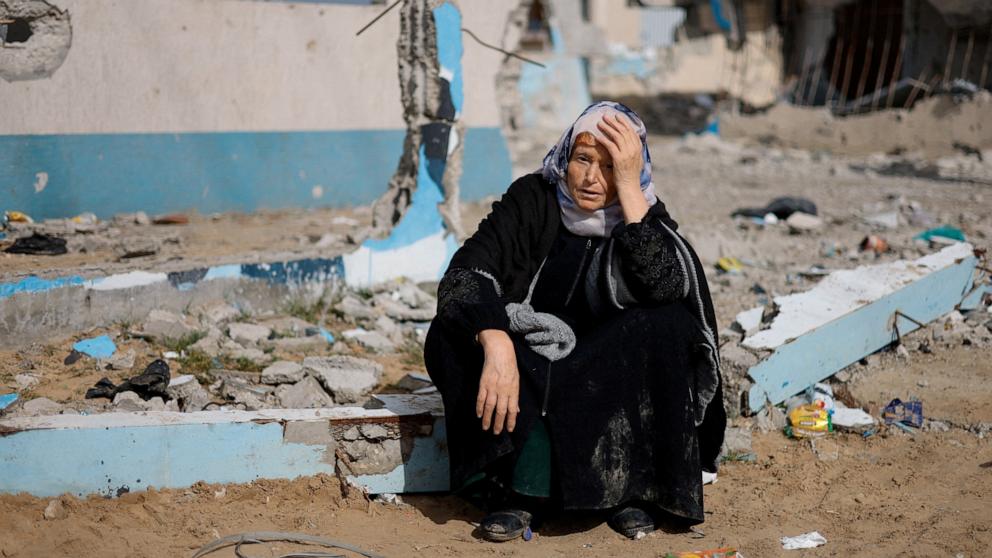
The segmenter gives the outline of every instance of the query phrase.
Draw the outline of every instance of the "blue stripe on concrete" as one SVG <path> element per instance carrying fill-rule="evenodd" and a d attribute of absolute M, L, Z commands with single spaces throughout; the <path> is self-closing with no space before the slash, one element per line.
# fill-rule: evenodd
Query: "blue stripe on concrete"
<path fill-rule="evenodd" d="M 84 285 L 84 279 L 79 276 L 73 276 L 61 277 L 53 279 L 44 279 L 34 276 L 30 276 L 17 282 L 0 284 L 0 299 L 4 299 L 19 293 L 33 293 L 46 291 L 67 286 L 78 285 Z"/>
<path fill-rule="evenodd" d="M 760 410 L 766 401 L 776 404 L 818 382 L 864 357 L 896 341 L 897 337 L 893 320 L 895 312 L 899 311 L 923 323 L 927 323 L 953 310 L 970 288 L 971 280 L 977 261 L 975 257 L 968 257 L 953 265 L 934 272 L 911 283 L 896 291 L 798 337 L 779 347 L 767 358 L 750 368 L 749 375 L 755 382 L 749 392 L 749 406 L 752 412 Z M 903 335 L 918 328 L 913 322 L 899 317 L 895 324 Z"/>
<path fill-rule="evenodd" d="M 162 488 L 188 487 L 199 481 L 211 483 L 244 483 L 260 478 L 294 478 L 298 476 L 334 472 L 333 457 L 325 455 L 326 447 L 283 441 L 283 424 L 273 422 L 268 424 L 249 423 L 215 424 L 96 429 L 38 430 L 10 434 L 0 438 L 0 493 L 15 493 L 25 491 L 40 497 L 56 496 L 65 492 L 80 495 L 99 493 L 114 495 L 120 490 L 143 490 L 151 486 Z"/>
<path fill-rule="evenodd" d="M 438 233 L 444 229 L 443 219 L 437 205 L 443 202 L 442 188 L 430 174 L 429 169 L 432 162 L 441 165 L 441 175 L 443 175 L 444 161 L 430 161 L 425 154 L 425 149 L 421 145 L 419 154 L 417 188 L 411 197 L 411 205 L 387 238 L 381 239 L 369 239 L 364 245 L 373 251 L 391 250 L 410 245 L 419 240 Z"/>
<path fill-rule="evenodd" d="M 22 210 L 36 219 L 68 217 L 90 210 L 103 219 L 118 213 L 142 210 L 152 214 L 194 210 L 204 213 L 297 207 L 331 207 L 372 203 L 385 190 L 400 158 L 404 136 L 403 130 L 354 130 L 350 131 L 238 132 L 160 134 L 0 135 L 0 210 Z M 461 195 L 467 201 L 504 192 L 512 179 L 509 153 L 498 127 L 479 127 L 466 130 Z M 36 173 L 48 173 L 48 185 L 40 192 L 35 191 Z M 323 195 L 315 199 L 312 191 L 319 185 Z"/>
<path fill-rule="evenodd" d="M 461 15 L 457 8 L 450 2 L 446 2 L 433 10 L 435 22 L 438 51 L 438 60 L 441 67 L 450 71 L 453 75 L 450 86 L 452 101 L 457 114 L 461 114 L 464 102 L 463 81 L 461 62 L 463 51 L 461 24 Z"/>

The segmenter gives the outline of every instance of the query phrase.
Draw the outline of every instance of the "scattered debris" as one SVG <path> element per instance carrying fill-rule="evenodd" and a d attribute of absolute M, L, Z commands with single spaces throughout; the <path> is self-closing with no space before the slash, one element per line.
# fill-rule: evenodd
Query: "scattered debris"
<path fill-rule="evenodd" d="M 966 238 L 963 232 L 959 228 L 948 226 L 933 228 L 925 231 L 915 236 L 914 239 L 930 242 L 935 242 L 943 244 L 951 244 L 957 242 L 965 242 Z"/>
<path fill-rule="evenodd" d="M 326 357 L 306 357 L 302 363 L 308 374 L 320 381 L 326 390 L 332 394 L 335 402 L 339 404 L 360 402 L 378 383 L 382 375 L 383 370 L 382 365 L 370 360 L 343 355 Z"/>
<path fill-rule="evenodd" d="M 774 215 L 777 219 L 784 220 L 796 212 L 802 212 L 813 216 L 818 215 L 817 207 L 814 202 L 806 198 L 785 196 L 776 198 L 770 201 L 766 206 L 758 208 L 739 208 L 732 213 L 732 217 L 748 217 L 763 218 L 769 214 Z"/>
<path fill-rule="evenodd" d="M 0 411 L 5 409 L 17 401 L 19 397 L 17 393 L 11 393 L 9 394 L 0 395 Z"/>
<path fill-rule="evenodd" d="M 26 237 L 17 238 L 12 245 L 6 248 L 4 252 L 12 254 L 35 255 L 45 255 L 49 256 L 62 255 L 68 253 L 67 244 L 66 240 L 55 236 L 36 232 L 30 236 Z"/>
<path fill-rule="evenodd" d="M 881 254 L 887 252 L 889 248 L 888 242 L 882 237 L 875 235 L 868 235 L 863 239 L 859 245 L 859 249 L 863 252 L 872 252 L 876 254 Z"/>
<path fill-rule="evenodd" d="M 256 344 L 269 338 L 272 334 L 272 330 L 268 327 L 254 324 L 244 323 L 234 323 L 229 325 L 228 333 L 231 338 L 236 341 L 242 343 Z"/>
<path fill-rule="evenodd" d="M 180 213 L 169 214 L 156 216 L 152 219 L 152 222 L 157 225 L 185 225 L 189 224 L 189 218 L 187 215 Z"/>
<path fill-rule="evenodd" d="M 102 335 L 97 337 L 81 340 L 73 345 L 73 351 L 98 359 L 107 359 L 114 355 L 117 349 L 113 341 L 106 335 Z"/>
<path fill-rule="evenodd" d="M 294 362 L 286 361 L 280 361 L 272 364 L 265 368 L 261 374 L 261 381 L 266 384 L 275 385 L 300 382 L 306 374 L 305 370 L 301 365 Z"/>
<path fill-rule="evenodd" d="M 123 392 L 134 392 L 146 401 L 154 397 L 168 397 L 167 390 L 169 383 L 170 373 L 168 364 L 161 359 L 151 362 L 142 374 L 129 379 L 116 386 L 107 378 L 101 378 L 93 388 L 86 391 L 85 399 L 102 398 L 112 398 Z"/>
<path fill-rule="evenodd" d="M 922 401 L 915 400 L 903 402 L 901 399 L 895 398 L 887 404 L 883 410 L 882 415 L 886 425 L 894 424 L 898 426 L 900 424 L 917 428 L 923 427 L 923 406 Z"/>
<path fill-rule="evenodd" d="M 782 537 L 780 540 L 784 550 L 805 549 L 818 547 L 827 543 L 827 540 L 817 530 L 792 537 Z"/>

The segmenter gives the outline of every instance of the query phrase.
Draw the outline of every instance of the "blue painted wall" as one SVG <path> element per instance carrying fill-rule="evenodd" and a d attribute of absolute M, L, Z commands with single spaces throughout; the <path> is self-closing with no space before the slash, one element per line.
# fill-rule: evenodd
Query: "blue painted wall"
<path fill-rule="evenodd" d="M 36 219 L 67 217 L 91 210 L 103 219 L 117 213 L 141 210 L 154 214 L 196 209 L 201 212 L 248 211 L 263 208 L 346 206 L 372 203 L 385 190 L 401 155 L 404 130 L 364 130 L 358 131 L 181 133 L 175 134 L 101 134 L 0 136 L 0 210 L 23 210 Z M 466 201 L 504 192 L 512 179 L 509 154 L 499 128 L 481 127 L 466 130 L 461 196 Z M 47 186 L 40 192 L 35 192 L 36 173 L 48 173 Z M 311 190 L 319 184 L 324 194 L 315 200 Z"/>

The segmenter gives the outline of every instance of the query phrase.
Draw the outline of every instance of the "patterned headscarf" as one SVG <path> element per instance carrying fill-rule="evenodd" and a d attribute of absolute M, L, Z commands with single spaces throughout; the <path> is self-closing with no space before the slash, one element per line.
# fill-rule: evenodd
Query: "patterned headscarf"
<path fill-rule="evenodd" d="M 651 174 L 651 161 L 646 140 L 646 129 L 643 123 L 633 110 L 620 103 L 609 101 L 601 101 L 587 107 L 571 127 L 564 132 L 556 144 L 545 157 L 540 172 L 544 178 L 556 186 L 563 222 L 568 230 L 580 236 L 604 237 L 609 235 L 613 228 L 623 220 L 622 208 L 618 200 L 605 207 L 590 213 L 578 207 L 572 196 L 567 183 L 567 168 L 575 138 L 583 132 L 589 132 L 599 139 L 605 138 L 596 125 L 605 117 L 619 113 L 625 115 L 641 139 L 644 164 L 640 177 L 641 190 L 649 206 L 654 205 L 657 200 Z"/>

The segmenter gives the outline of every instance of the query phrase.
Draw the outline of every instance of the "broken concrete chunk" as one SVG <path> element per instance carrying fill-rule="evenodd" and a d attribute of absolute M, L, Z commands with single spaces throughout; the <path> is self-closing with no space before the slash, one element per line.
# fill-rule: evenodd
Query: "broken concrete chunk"
<path fill-rule="evenodd" d="M 745 372 L 752 366 L 758 363 L 758 357 L 749 351 L 734 343 L 727 343 L 720 348 L 720 358 L 724 365 L 734 368 L 741 372 Z"/>
<path fill-rule="evenodd" d="M 377 353 L 388 353 L 395 352 L 396 348 L 396 344 L 385 336 L 377 331 L 371 331 L 355 336 L 354 339 L 363 347 Z"/>
<path fill-rule="evenodd" d="M 421 289 L 416 285 L 412 283 L 402 283 L 394 293 L 399 301 L 411 308 L 418 308 L 434 310 L 436 306 L 436 299 L 432 296 Z"/>
<path fill-rule="evenodd" d="M 128 236 L 122 239 L 115 245 L 114 249 L 116 256 L 120 259 L 130 259 L 155 255 L 160 251 L 160 244 L 156 239 L 141 237 Z"/>
<path fill-rule="evenodd" d="M 435 308 L 412 308 L 394 299 L 389 295 L 385 293 L 375 295 L 373 299 L 375 306 L 380 309 L 389 317 L 399 321 L 413 321 L 424 322 L 432 320 L 436 313 Z"/>
<path fill-rule="evenodd" d="M 68 512 L 60 500 L 56 499 L 49 502 L 44 511 L 43 514 L 44 519 L 49 520 L 57 520 L 66 518 L 68 516 Z"/>
<path fill-rule="evenodd" d="M 227 377 L 223 381 L 220 391 L 222 396 L 229 400 L 239 403 L 245 406 L 246 410 L 258 410 L 266 407 L 265 402 L 266 396 L 272 392 L 272 388 L 267 386 L 255 385 L 247 380 L 237 377 Z"/>
<path fill-rule="evenodd" d="M 431 386 L 432 384 L 430 377 L 423 374 L 411 372 L 407 374 L 396 383 L 396 387 L 411 392 L 416 390 Z"/>
<path fill-rule="evenodd" d="M 231 323 L 228 328 L 228 333 L 231 338 L 239 343 L 256 344 L 261 341 L 268 339 L 272 332 L 270 328 L 261 325 L 245 323 Z"/>
<path fill-rule="evenodd" d="M 340 404 L 358 402 L 374 389 L 382 375 L 383 369 L 381 365 L 373 361 L 350 356 L 338 355 L 327 357 L 308 357 L 304 360 L 303 365 L 307 372 L 314 377 L 333 395 L 335 402 Z"/>
<path fill-rule="evenodd" d="M 272 356 L 259 349 L 253 348 L 244 348 L 240 347 L 233 350 L 226 350 L 225 353 L 228 357 L 235 359 L 245 359 L 258 366 L 267 364 L 273 360 Z"/>
<path fill-rule="evenodd" d="M 346 430 L 342 435 L 343 439 L 349 441 L 353 441 L 358 440 L 361 435 L 359 431 L 357 426 L 352 426 Z"/>
<path fill-rule="evenodd" d="M 299 382 L 305 376 L 305 372 L 302 366 L 298 363 L 287 361 L 280 361 L 274 363 L 263 370 L 261 376 L 262 383 L 273 385 Z"/>
<path fill-rule="evenodd" d="M 129 370 L 134 367 L 136 358 L 136 352 L 132 349 L 127 350 L 129 351 L 123 352 L 119 351 L 109 358 L 102 361 L 108 370 Z"/>
<path fill-rule="evenodd" d="M 315 378 L 308 376 L 295 384 L 283 384 L 276 389 L 275 394 L 283 408 L 294 409 L 321 408 L 331 407 L 335 405 L 334 401 Z"/>
<path fill-rule="evenodd" d="M 786 219 L 786 223 L 792 232 L 806 232 L 820 229 L 823 225 L 822 219 L 816 216 L 801 212 L 795 212 Z"/>
<path fill-rule="evenodd" d="M 211 402 L 211 397 L 208 391 L 202 387 L 194 376 L 190 375 L 183 375 L 172 379 L 167 389 L 167 393 L 172 399 L 169 403 L 175 401 L 179 401 L 179 407 L 184 412 L 194 412 L 202 410 L 205 406 Z"/>
<path fill-rule="evenodd" d="M 365 424 L 360 427 L 361 434 L 364 438 L 372 440 L 378 440 L 389 437 L 389 431 L 383 426 L 376 424 Z"/>
<path fill-rule="evenodd" d="M 59 414 L 63 409 L 63 405 L 60 404 L 47 398 L 41 397 L 24 402 L 19 413 L 24 416 L 45 416 Z"/>
<path fill-rule="evenodd" d="M 755 426 L 762 432 L 766 433 L 775 431 L 780 432 L 787 426 L 787 418 L 784 412 L 779 408 L 775 406 L 767 405 L 758 412 L 756 416 Z"/>
<path fill-rule="evenodd" d="M 114 397 L 113 404 L 116 410 L 126 412 L 137 412 L 147 410 L 146 402 L 136 393 L 132 391 L 125 391 L 117 393 Z"/>
<path fill-rule="evenodd" d="M 301 337 L 307 335 L 312 335 L 320 330 L 317 326 L 306 321 L 295 317 L 279 317 L 261 321 L 260 324 L 270 328 L 277 336 L 284 337 Z"/>
<path fill-rule="evenodd" d="M 36 375 L 27 373 L 22 373 L 15 376 L 14 380 L 17 385 L 19 390 L 24 390 L 32 388 L 40 383 L 40 379 Z"/>
<path fill-rule="evenodd" d="M 735 456 L 752 453 L 752 435 L 749 429 L 737 427 L 728 427 L 725 431 L 724 442 L 722 450 L 722 454 L 728 456 Z"/>
<path fill-rule="evenodd" d="M 292 337 L 276 339 L 270 344 L 273 348 L 279 351 L 291 353 L 308 352 L 324 347 L 328 344 L 326 339 L 322 336 L 318 335 L 303 337 Z"/>
<path fill-rule="evenodd" d="M 181 339 L 190 335 L 198 330 L 197 325 L 185 317 L 163 310 L 155 309 L 150 312 L 142 327 L 142 333 L 153 338 L 159 342 L 171 339 Z"/>
<path fill-rule="evenodd" d="M 894 229 L 899 227 L 899 213 L 896 211 L 891 211 L 877 214 L 869 215 L 864 218 L 865 223 L 874 227 L 884 229 Z"/>
<path fill-rule="evenodd" d="M 761 326 L 764 308 L 759 306 L 746 311 L 738 313 L 736 317 L 735 322 L 744 333 L 745 337 L 753 335 L 759 331 Z"/>
<path fill-rule="evenodd" d="M 215 302 L 207 305 L 200 309 L 200 318 L 207 323 L 217 325 L 230 321 L 237 318 L 241 315 L 240 311 L 236 308 L 224 302 Z"/>
<path fill-rule="evenodd" d="M 334 308 L 347 319 L 354 320 L 371 320 L 375 318 L 377 314 L 375 310 L 364 301 L 351 295 L 346 295 Z"/>

